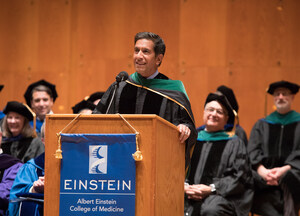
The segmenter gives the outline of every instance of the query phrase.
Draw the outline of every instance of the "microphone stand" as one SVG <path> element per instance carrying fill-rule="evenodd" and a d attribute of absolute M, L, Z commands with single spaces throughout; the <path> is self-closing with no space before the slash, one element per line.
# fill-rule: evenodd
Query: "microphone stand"
<path fill-rule="evenodd" d="M 114 89 L 112 97 L 108 106 L 107 110 L 105 114 L 107 114 L 111 106 L 113 99 L 114 101 L 115 93 L 119 85 L 119 83 L 117 80 L 115 86 L 114 84 Z"/>
<path fill-rule="evenodd" d="M 114 101 L 116 91 L 119 86 L 119 84 L 121 81 L 125 81 L 128 77 L 128 76 L 127 72 L 123 71 L 119 73 L 116 78 L 116 82 L 114 86 L 114 89 L 113 94 L 107 109 L 105 114 L 107 114 L 111 106 L 113 99 Z"/>

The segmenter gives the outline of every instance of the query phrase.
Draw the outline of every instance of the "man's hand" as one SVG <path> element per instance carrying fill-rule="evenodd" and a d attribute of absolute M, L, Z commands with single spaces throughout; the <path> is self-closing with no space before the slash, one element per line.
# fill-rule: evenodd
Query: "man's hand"
<path fill-rule="evenodd" d="M 190 136 L 191 131 L 190 130 L 187 126 L 183 124 L 179 124 L 177 127 L 180 133 L 179 139 L 181 143 L 184 143 L 186 139 Z"/>
<path fill-rule="evenodd" d="M 44 193 L 44 177 L 39 177 L 39 179 L 33 183 L 33 188 L 32 192 L 35 193 Z"/>
<path fill-rule="evenodd" d="M 290 165 L 286 165 L 282 167 L 277 167 L 270 169 L 270 172 L 268 173 L 268 177 L 272 179 L 274 179 L 277 181 L 267 181 L 267 184 L 270 185 L 278 185 L 278 183 L 281 178 L 287 171 L 291 169 L 291 166 Z"/>
<path fill-rule="evenodd" d="M 267 169 L 261 164 L 260 164 L 257 169 L 257 173 L 266 181 L 267 181 L 269 177 L 268 176 L 268 175 L 270 171 Z"/>
<path fill-rule="evenodd" d="M 263 178 L 266 183 L 266 184 L 271 185 L 278 185 L 278 182 L 276 178 L 275 179 L 273 175 L 270 175 L 271 170 L 266 168 L 261 164 L 262 165 L 259 165 L 257 169 L 257 173 Z"/>
<path fill-rule="evenodd" d="M 265 180 L 267 185 L 270 185 L 277 186 L 279 183 L 280 178 L 290 169 L 291 169 L 291 167 L 290 165 L 286 165 L 282 167 L 277 167 L 270 169 L 266 169 L 263 165 L 259 165 L 258 169 L 257 170 L 258 174 Z"/>
<path fill-rule="evenodd" d="M 187 195 L 189 199 L 197 200 L 201 200 L 205 198 L 211 194 L 211 187 L 203 184 L 197 184 L 193 185 L 186 185 L 184 188 L 184 190 Z"/>

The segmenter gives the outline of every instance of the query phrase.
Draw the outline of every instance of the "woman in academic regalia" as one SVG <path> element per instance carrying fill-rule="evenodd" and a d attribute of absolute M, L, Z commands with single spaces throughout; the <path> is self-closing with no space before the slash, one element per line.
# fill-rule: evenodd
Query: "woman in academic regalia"
<path fill-rule="evenodd" d="M 33 118 L 33 112 L 31 112 L 30 108 L 21 103 L 14 101 L 9 101 L 3 111 L 6 115 L 3 120 L 2 125 L 3 134 L 2 147 L 4 153 L 12 156 L 18 158 L 24 162 L 36 157 L 45 151 L 44 145 L 40 138 L 36 137 L 36 133 L 29 123 Z"/>

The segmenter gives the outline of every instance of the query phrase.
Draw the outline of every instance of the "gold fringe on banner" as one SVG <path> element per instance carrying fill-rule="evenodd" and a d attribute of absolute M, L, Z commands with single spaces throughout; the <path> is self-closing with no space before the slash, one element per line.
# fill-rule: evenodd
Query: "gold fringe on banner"
<path fill-rule="evenodd" d="M 57 149 L 55 154 L 54 154 L 56 159 L 62 159 L 62 155 L 61 144 L 61 133 L 75 121 L 81 114 L 81 113 L 79 114 L 70 122 L 58 133 L 56 134 L 58 138 L 58 149 Z"/>
<path fill-rule="evenodd" d="M 139 150 L 139 146 L 138 142 L 140 134 L 121 114 L 118 113 L 118 114 L 124 121 L 134 132 L 136 135 L 136 152 L 133 154 L 132 155 L 135 161 L 141 161 L 143 158 L 142 152 Z"/>

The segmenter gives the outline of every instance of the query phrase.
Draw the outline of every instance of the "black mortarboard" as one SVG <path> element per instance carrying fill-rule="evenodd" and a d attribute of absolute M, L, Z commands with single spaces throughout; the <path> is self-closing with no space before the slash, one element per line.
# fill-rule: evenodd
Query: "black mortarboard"
<path fill-rule="evenodd" d="M 19 102 L 15 101 L 12 101 L 8 102 L 3 111 L 4 114 L 7 114 L 12 111 L 13 112 L 15 112 L 25 117 L 30 121 L 32 121 L 34 116 L 33 117 L 33 113 L 29 110 L 27 106 Z"/>
<path fill-rule="evenodd" d="M 205 105 L 210 102 L 213 101 L 217 101 L 223 105 L 227 111 L 228 112 L 228 116 L 229 116 L 228 122 L 229 124 L 229 119 L 230 119 L 234 119 L 234 115 L 235 116 L 233 112 L 232 108 L 229 102 L 225 96 L 221 94 L 214 93 L 210 93 L 207 97 L 205 103 Z"/>
<path fill-rule="evenodd" d="M 273 94 L 276 88 L 277 88 L 281 87 L 286 88 L 290 90 L 292 94 L 296 94 L 299 90 L 299 85 L 297 84 L 282 80 L 282 81 L 275 82 L 270 84 L 270 85 L 267 91 L 269 94 Z"/>
<path fill-rule="evenodd" d="M 4 85 L 0 85 L 0 91 L 3 89 Z"/>
<path fill-rule="evenodd" d="M 237 113 L 239 108 L 236 98 L 232 89 L 226 86 L 222 85 L 217 88 L 217 91 L 221 92 L 224 96 L 225 95 L 230 104 L 232 108 L 233 109 L 234 109 Z"/>
<path fill-rule="evenodd" d="M 239 108 L 236 98 L 232 89 L 227 87 L 227 86 L 222 85 L 217 88 L 217 91 L 221 92 L 227 99 L 231 106 L 231 108 L 235 110 L 237 114 Z M 229 124 L 234 124 L 235 117 L 230 115 L 228 121 Z"/>
<path fill-rule="evenodd" d="M 99 99 L 101 99 L 104 93 L 105 92 L 96 92 L 92 94 L 87 98 L 87 101 L 89 101 L 93 102 Z"/>
<path fill-rule="evenodd" d="M 74 106 L 72 108 L 74 114 L 78 114 L 81 110 L 85 109 L 89 109 L 93 111 L 95 109 L 96 105 L 91 102 L 92 101 L 83 100 L 82 101 L 78 103 Z"/>
<path fill-rule="evenodd" d="M 29 106 L 31 106 L 32 90 L 36 87 L 40 85 L 46 86 L 47 87 L 51 90 L 52 94 L 53 102 L 55 101 L 58 96 L 56 90 L 55 85 L 52 84 L 44 80 L 39 80 L 41 81 L 38 81 L 29 85 L 24 95 L 26 102 Z"/>

